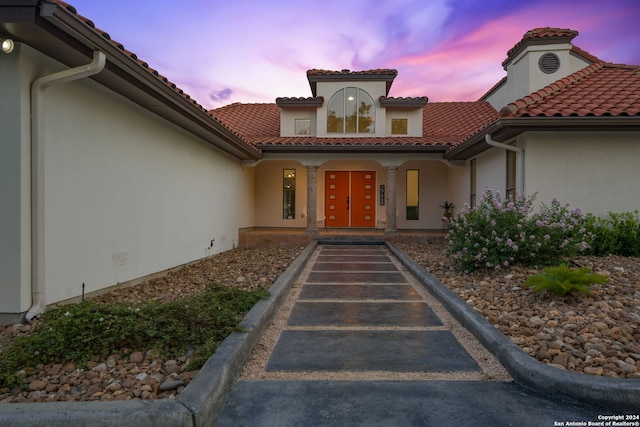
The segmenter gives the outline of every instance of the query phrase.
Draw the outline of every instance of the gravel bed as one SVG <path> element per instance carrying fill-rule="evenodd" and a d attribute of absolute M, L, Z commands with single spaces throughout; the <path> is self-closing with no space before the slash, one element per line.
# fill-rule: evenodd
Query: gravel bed
<path fill-rule="evenodd" d="M 20 403 L 35 402 L 119 400 L 138 399 L 158 399 L 176 397 L 189 383 L 199 371 L 187 371 L 189 356 L 184 355 L 171 360 L 165 360 L 154 352 L 143 349 L 136 349 L 126 356 L 115 354 L 104 357 L 97 356 L 87 364 L 86 369 L 82 369 L 74 363 L 42 364 L 23 370 L 28 384 L 28 391 L 0 389 L 0 402 Z M 211 282 L 247 289 L 269 288 L 305 248 L 238 249 L 224 252 L 173 270 L 164 275 L 131 287 L 121 287 L 95 297 L 98 302 L 138 302 L 150 300 L 170 301 L 201 292 Z M 37 322 L 31 325 L 9 324 L 0 327 L 0 341 L 27 333 Z"/>
<path fill-rule="evenodd" d="M 592 285 L 590 294 L 576 293 L 561 297 L 544 291 L 537 292 L 523 285 L 527 277 L 540 271 L 534 268 L 512 267 L 506 269 L 477 271 L 463 276 L 453 268 L 444 254 L 444 245 L 413 245 L 399 244 L 398 247 L 455 293 L 534 358 L 558 368 L 592 375 L 619 378 L 640 378 L 640 258 L 614 256 L 598 257 L 577 257 L 571 260 L 571 264 L 590 267 L 592 271 L 609 277 L 610 281 L 602 285 Z"/>
<path fill-rule="evenodd" d="M 538 270 L 518 267 L 495 271 L 484 271 L 463 275 L 453 270 L 439 245 L 418 245 L 398 244 L 400 248 L 457 294 L 533 357 L 562 369 L 607 377 L 640 378 L 640 258 L 610 257 L 582 257 L 572 260 L 578 264 L 592 267 L 595 272 L 609 276 L 610 283 L 594 286 L 590 295 L 579 294 L 562 297 L 553 296 L 545 292 L 537 293 L 522 285 L 526 278 Z M 72 363 L 35 366 L 25 372 L 29 391 L 13 392 L 0 389 L 0 402 L 31 402 L 153 399 L 174 397 L 185 388 L 198 371 L 185 371 L 189 361 L 188 354 L 172 360 L 164 360 L 149 350 L 139 349 L 125 356 L 95 357 L 84 370 Z M 211 282 L 251 289 L 258 287 L 268 288 L 304 248 L 239 249 L 225 252 L 171 271 L 165 275 L 134 286 L 115 289 L 96 297 L 100 302 L 157 300 L 168 301 L 200 292 Z M 8 325 L 0 326 L 0 340 L 29 332 L 32 325 Z M 260 373 L 245 371 L 246 376 L 260 377 Z M 458 338 L 464 342 L 464 330 Z"/>

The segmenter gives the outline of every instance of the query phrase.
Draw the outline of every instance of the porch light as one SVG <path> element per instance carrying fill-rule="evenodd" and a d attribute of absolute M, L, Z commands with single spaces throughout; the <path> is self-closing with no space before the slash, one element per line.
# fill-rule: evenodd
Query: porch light
<path fill-rule="evenodd" d="M 4 53 L 11 53 L 14 49 L 15 45 L 13 40 L 8 38 L 1 38 L 0 40 L 0 44 L 1 48 Z"/>

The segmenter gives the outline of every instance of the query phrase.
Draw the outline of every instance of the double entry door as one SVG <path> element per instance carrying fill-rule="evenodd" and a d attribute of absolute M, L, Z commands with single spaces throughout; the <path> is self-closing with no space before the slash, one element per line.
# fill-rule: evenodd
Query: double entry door
<path fill-rule="evenodd" d="M 326 227 L 375 227 L 375 205 L 376 171 L 325 171 L 325 221 Z"/>

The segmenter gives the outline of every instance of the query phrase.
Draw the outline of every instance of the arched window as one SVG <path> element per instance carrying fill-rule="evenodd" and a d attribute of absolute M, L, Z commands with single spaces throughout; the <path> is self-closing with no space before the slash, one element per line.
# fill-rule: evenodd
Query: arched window
<path fill-rule="evenodd" d="M 348 87 L 338 91 L 333 95 L 328 104 L 327 123 L 327 133 L 375 133 L 375 108 L 372 97 L 365 91 L 361 89 L 353 87 Z"/>

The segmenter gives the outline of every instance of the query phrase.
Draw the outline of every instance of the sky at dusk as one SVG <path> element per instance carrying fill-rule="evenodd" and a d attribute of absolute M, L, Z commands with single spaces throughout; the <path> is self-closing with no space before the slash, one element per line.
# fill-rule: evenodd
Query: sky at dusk
<path fill-rule="evenodd" d="M 349 70 L 356 71 L 383 68 L 397 69 L 398 73 L 389 95 L 397 97 L 428 96 L 430 101 L 475 101 L 506 74 L 501 65 L 508 50 L 518 42 L 526 31 L 539 27 L 571 28 L 581 33 L 572 43 L 605 61 L 640 65 L 640 0 L 634 0 L 352 0 L 172 0 L 66 0 L 98 27 L 161 73 L 205 107 L 214 108 L 235 102 L 250 103 L 274 103 L 276 97 L 311 97 L 306 73 L 308 69 Z"/>

